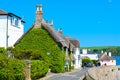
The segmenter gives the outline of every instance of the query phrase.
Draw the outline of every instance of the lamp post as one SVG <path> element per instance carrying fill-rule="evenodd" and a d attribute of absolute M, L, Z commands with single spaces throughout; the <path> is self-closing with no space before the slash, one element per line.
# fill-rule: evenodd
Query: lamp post
<path fill-rule="evenodd" d="M 31 80 L 30 73 L 31 61 L 29 60 L 25 60 L 25 61 L 27 64 L 27 69 L 26 74 L 27 72 L 26 76 L 26 80 Z"/>

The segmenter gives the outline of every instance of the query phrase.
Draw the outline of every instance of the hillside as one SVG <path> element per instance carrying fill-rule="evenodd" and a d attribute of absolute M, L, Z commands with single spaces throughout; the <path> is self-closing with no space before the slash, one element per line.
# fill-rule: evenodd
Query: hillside
<path fill-rule="evenodd" d="M 96 47 L 83 47 L 80 49 L 89 49 L 93 52 L 96 53 L 100 53 L 103 49 L 103 51 L 112 52 L 112 55 L 120 55 L 120 46 L 98 46 Z"/>

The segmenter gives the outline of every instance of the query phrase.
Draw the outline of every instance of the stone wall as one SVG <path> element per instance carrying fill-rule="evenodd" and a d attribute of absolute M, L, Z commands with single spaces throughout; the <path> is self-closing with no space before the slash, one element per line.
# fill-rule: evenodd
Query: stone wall
<path fill-rule="evenodd" d="M 88 70 L 89 75 L 96 80 L 120 80 L 120 66 L 105 66 L 101 67 L 97 67 L 91 68 Z"/>

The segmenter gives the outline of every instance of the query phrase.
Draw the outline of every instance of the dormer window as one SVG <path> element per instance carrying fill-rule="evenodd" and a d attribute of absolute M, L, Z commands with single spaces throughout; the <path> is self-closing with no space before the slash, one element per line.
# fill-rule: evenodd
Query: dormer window
<path fill-rule="evenodd" d="M 20 26 L 18 25 L 19 23 L 19 19 L 17 17 L 13 16 L 11 18 L 11 25 L 12 25 L 16 27 Z"/>

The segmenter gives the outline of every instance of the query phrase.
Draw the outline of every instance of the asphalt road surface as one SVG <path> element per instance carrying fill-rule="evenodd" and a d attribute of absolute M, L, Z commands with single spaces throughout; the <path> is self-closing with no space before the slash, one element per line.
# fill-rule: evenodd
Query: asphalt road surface
<path fill-rule="evenodd" d="M 85 74 L 88 70 L 90 68 L 86 68 L 86 69 L 79 70 L 74 72 L 66 73 L 54 75 L 55 76 L 50 77 L 47 79 L 45 80 L 79 80 L 81 76 Z"/>

